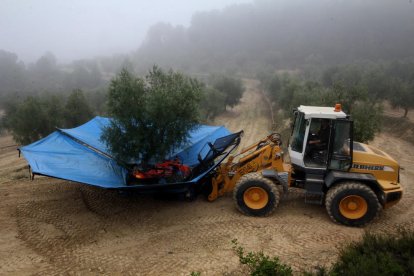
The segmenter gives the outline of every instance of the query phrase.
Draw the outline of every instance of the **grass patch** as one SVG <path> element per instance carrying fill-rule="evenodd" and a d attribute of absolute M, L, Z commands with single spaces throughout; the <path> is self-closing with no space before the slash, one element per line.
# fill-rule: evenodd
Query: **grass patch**
<path fill-rule="evenodd" d="M 292 275 L 292 269 L 287 265 L 281 263 L 278 257 L 272 257 L 265 255 L 262 251 L 258 252 L 250 252 L 246 253 L 243 247 L 239 245 L 237 239 L 232 240 L 233 245 L 233 249 L 236 254 L 239 258 L 240 263 L 247 266 L 251 276 L 260 276 L 275 275 L 288 276 Z"/>

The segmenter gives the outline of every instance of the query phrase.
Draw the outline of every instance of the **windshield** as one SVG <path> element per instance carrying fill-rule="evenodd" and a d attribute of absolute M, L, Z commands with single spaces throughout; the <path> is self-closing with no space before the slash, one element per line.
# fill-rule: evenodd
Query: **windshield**
<path fill-rule="evenodd" d="M 298 113 L 295 119 L 293 132 L 292 135 L 291 149 L 294 151 L 298 152 L 302 152 L 303 148 L 303 144 L 305 133 L 306 125 L 306 121 L 303 113 Z"/>

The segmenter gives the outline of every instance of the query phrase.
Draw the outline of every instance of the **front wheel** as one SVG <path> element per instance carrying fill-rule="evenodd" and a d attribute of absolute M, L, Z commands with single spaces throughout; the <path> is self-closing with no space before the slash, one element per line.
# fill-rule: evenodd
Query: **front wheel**
<path fill-rule="evenodd" d="M 364 184 L 356 182 L 348 182 L 344 183 L 341 183 L 331 188 L 326 195 L 325 205 L 330 218 L 334 221 L 345 225 L 354 226 L 362 226 L 373 220 L 377 215 L 381 209 L 381 206 L 376 195 L 371 188 Z"/>
<path fill-rule="evenodd" d="M 249 173 L 242 177 L 234 188 L 233 194 L 233 198 L 239 211 L 247 215 L 254 216 L 269 216 L 275 210 L 279 203 L 280 198 L 279 191 L 274 183 L 270 180 L 265 178 L 259 173 Z"/>

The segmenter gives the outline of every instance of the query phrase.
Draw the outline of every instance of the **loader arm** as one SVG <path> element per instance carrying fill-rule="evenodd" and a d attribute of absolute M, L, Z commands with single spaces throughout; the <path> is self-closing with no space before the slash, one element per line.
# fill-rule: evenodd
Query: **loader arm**
<path fill-rule="evenodd" d="M 229 156 L 227 162 L 223 163 L 216 169 L 216 173 L 211 182 L 212 190 L 208 197 L 208 201 L 214 201 L 217 197 L 222 196 L 226 193 L 232 191 L 237 182 L 242 176 L 252 172 L 259 172 L 265 169 L 274 168 L 276 163 L 280 163 L 279 170 L 282 166 L 281 151 L 280 144 L 281 146 L 280 135 L 274 133 L 245 148 L 239 153 L 233 156 Z M 235 158 L 238 158 L 238 162 L 234 162 Z"/>

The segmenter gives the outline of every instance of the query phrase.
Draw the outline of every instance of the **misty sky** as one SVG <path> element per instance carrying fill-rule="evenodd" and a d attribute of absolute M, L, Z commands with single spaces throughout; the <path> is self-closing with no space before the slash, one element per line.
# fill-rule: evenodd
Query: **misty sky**
<path fill-rule="evenodd" d="M 60 62 L 67 62 L 72 60 L 116 53 L 126 53 L 138 48 L 150 26 L 158 22 L 168 22 L 175 25 L 189 26 L 192 14 L 197 11 L 206 11 L 214 9 L 222 9 L 230 4 L 252 2 L 252 0 L 121 0 L 6 0 L 0 0 L 0 49 L 16 53 L 20 59 L 26 62 L 32 62 L 36 60 L 47 51 L 53 52 Z"/>

